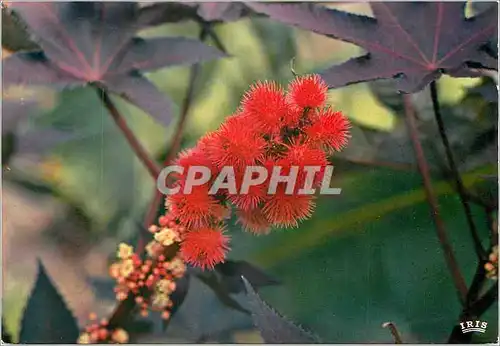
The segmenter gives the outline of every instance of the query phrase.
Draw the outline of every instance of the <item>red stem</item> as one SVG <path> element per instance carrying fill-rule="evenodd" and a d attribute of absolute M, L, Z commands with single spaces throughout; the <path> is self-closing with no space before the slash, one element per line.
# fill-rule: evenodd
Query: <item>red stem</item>
<path fill-rule="evenodd" d="M 180 147 L 183 133 L 190 107 L 194 96 L 195 84 L 199 71 L 200 65 L 196 64 L 191 67 L 189 83 L 187 92 L 183 102 L 180 119 L 176 129 L 174 137 L 164 161 L 163 166 L 168 165 L 175 157 Z M 110 327 L 116 327 L 121 325 L 135 308 L 135 301 L 133 300 L 133 296 L 130 295 L 126 300 L 119 303 L 113 312 L 109 320 Z M 146 229 L 155 223 L 155 219 L 158 211 L 159 205 L 164 195 L 155 188 L 153 200 L 151 202 L 144 221 L 144 226 Z M 136 250 L 136 254 L 141 254 L 145 247 L 145 238 L 143 232 L 139 238 Z M 206 36 L 206 29 L 204 29 L 199 37 L 203 40 Z M 159 170 L 155 178 L 159 175 Z"/>
<path fill-rule="evenodd" d="M 129 144 L 136 155 L 142 162 L 152 177 L 156 180 L 160 172 L 160 169 L 141 144 L 136 137 L 110 98 L 107 92 L 102 87 L 98 87 L 96 91 L 99 97 L 103 103 L 118 127 L 121 131 Z"/>
<path fill-rule="evenodd" d="M 411 100 L 407 94 L 403 98 L 405 110 L 406 120 L 410 136 L 415 153 L 419 170 L 422 178 L 426 195 L 427 201 L 431 209 L 431 213 L 436 229 L 437 236 L 441 245 L 447 265 L 449 269 L 460 299 L 462 305 L 466 303 L 467 290 L 467 286 L 462 275 L 451 245 L 448 238 L 443 221 L 440 217 L 438 202 L 433 191 L 429 169 L 422 146 L 419 139 L 414 110 Z"/>
<path fill-rule="evenodd" d="M 465 188 L 458 168 L 455 162 L 449 141 L 446 133 L 442 115 L 441 113 L 436 82 L 432 81 L 430 85 L 430 91 L 434 114 L 438 125 L 439 132 L 445 151 L 451 174 L 458 192 L 465 214 L 467 223 L 469 227 L 475 249 L 476 252 L 480 260 L 484 260 L 487 256 L 481 242 L 481 240 L 474 222 L 471 209 L 468 198 L 468 194 Z"/>

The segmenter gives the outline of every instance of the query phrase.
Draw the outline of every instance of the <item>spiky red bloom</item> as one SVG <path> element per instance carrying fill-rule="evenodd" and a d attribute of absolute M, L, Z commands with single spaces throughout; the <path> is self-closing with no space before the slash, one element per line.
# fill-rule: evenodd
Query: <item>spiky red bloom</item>
<path fill-rule="evenodd" d="M 315 205 L 314 202 L 314 197 L 311 195 L 299 195 L 293 194 L 289 195 L 285 194 L 285 188 L 279 186 L 276 194 L 270 195 L 266 201 L 262 210 L 267 220 L 272 224 L 276 226 L 287 227 L 297 227 L 299 221 L 305 220 L 311 216 Z"/>
<path fill-rule="evenodd" d="M 295 166 L 299 167 L 299 172 L 297 178 L 296 191 L 304 186 L 307 175 L 307 173 L 303 168 L 312 166 L 321 167 L 321 170 L 315 174 L 315 178 L 312 185 L 316 185 L 322 179 L 324 172 L 324 168 L 329 164 L 325 154 L 322 150 L 313 147 L 307 143 L 303 143 L 295 142 L 288 146 L 288 150 L 284 158 L 278 163 L 287 167 Z"/>
<path fill-rule="evenodd" d="M 242 102 L 242 110 L 264 133 L 279 133 L 289 114 L 289 109 L 283 89 L 275 82 L 266 81 L 254 84 L 244 96 Z"/>
<path fill-rule="evenodd" d="M 240 210 L 236 212 L 238 218 L 237 223 L 241 224 L 244 230 L 258 235 L 267 234 L 271 231 L 271 226 L 269 222 L 266 218 L 261 208 L 257 208 L 249 210 Z"/>
<path fill-rule="evenodd" d="M 244 194 L 240 193 L 243 181 L 244 175 L 244 170 L 236 171 L 236 182 L 237 194 L 230 194 L 227 196 L 228 200 L 238 208 L 243 210 L 247 210 L 255 208 L 263 201 L 267 193 L 267 183 L 269 179 L 269 173 L 267 179 L 262 183 L 257 185 L 253 185 L 249 187 L 248 192 Z M 256 173 L 254 173 L 254 177 L 256 177 Z"/>
<path fill-rule="evenodd" d="M 296 105 L 301 108 L 315 108 L 324 106 L 327 98 L 327 92 L 328 88 L 327 84 L 323 81 L 319 75 L 309 75 L 305 76 L 300 76 L 296 78 L 289 84 L 287 96 L 290 103 Z"/>
<path fill-rule="evenodd" d="M 212 178 L 217 175 L 218 169 L 213 165 L 211 161 L 206 155 L 200 148 L 199 146 L 194 147 L 194 148 L 182 151 L 178 156 L 173 165 L 181 166 L 184 170 L 182 174 L 176 175 L 177 178 L 181 180 L 185 180 L 190 167 L 199 166 L 206 167 L 210 169 Z"/>
<path fill-rule="evenodd" d="M 218 167 L 231 166 L 236 168 L 254 164 L 263 157 L 266 145 L 265 140 L 252 130 L 252 126 L 246 118 L 240 115 L 235 115 L 228 118 L 218 131 L 204 137 L 201 148 L 208 158 Z"/>
<path fill-rule="evenodd" d="M 328 163 L 325 153 L 321 150 L 313 147 L 306 143 L 295 142 L 287 146 L 289 147 L 284 158 L 289 161 L 291 165 L 306 166 L 322 166 Z"/>
<path fill-rule="evenodd" d="M 300 120 L 306 116 L 306 115 L 311 112 L 307 109 L 302 108 L 292 104 L 289 104 L 288 108 L 288 112 L 286 117 L 283 122 L 283 126 L 288 126 L 286 127 L 293 128 L 299 126 Z"/>
<path fill-rule="evenodd" d="M 203 227 L 186 233 L 180 247 L 181 255 L 186 262 L 194 266 L 199 267 L 204 270 L 207 269 L 213 269 L 215 265 L 224 261 L 226 253 L 229 249 L 229 237 L 224 234 L 224 230 L 220 228 L 215 228 Z"/>
<path fill-rule="evenodd" d="M 192 192 L 188 194 L 183 193 L 184 182 L 180 182 L 181 191 L 179 193 L 168 196 L 166 201 L 166 205 L 170 212 L 180 223 L 188 228 L 194 228 L 206 226 L 214 219 L 218 220 L 222 218 L 223 214 L 221 209 L 224 208 L 212 196 L 208 194 L 209 190 L 209 185 L 194 186 Z"/>
<path fill-rule="evenodd" d="M 305 135 L 307 143 L 323 149 L 329 152 L 339 151 L 346 145 L 350 135 L 349 136 L 350 122 L 341 112 L 336 112 L 329 108 L 317 111 L 312 118 L 313 123 L 305 129 Z"/>

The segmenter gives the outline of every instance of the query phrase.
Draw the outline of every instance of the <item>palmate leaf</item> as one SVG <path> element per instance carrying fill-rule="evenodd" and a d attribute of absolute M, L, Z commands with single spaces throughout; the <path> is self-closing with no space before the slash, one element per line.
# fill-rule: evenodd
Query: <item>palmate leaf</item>
<path fill-rule="evenodd" d="M 35 110 L 38 110 L 39 106 L 36 100 L 30 98 L 26 99 L 21 98 L 19 99 L 7 99 L 2 102 L 2 151 L 3 155 L 2 160 L 3 165 L 8 163 L 12 154 L 31 154 L 40 155 L 60 144 L 76 138 L 75 134 L 67 131 L 60 131 L 50 128 L 45 128 L 37 131 L 36 135 L 31 131 L 19 131 L 20 124 L 26 122 L 32 114 L 36 114 Z"/>
<path fill-rule="evenodd" d="M 43 3 L 14 3 L 10 6 L 26 23 L 29 30 L 43 50 L 38 52 L 19 52 L 5 59 L 3 81 L 5 85 L 14 84 L 48 84 L 60 87 L 69 87 L 83 85 L 89 83 L 99 83 L 111 92 L 119 94 L 132 103 L 143 109 L 164 124 L 169 124 L 171 117 L 171 102 L 169 98 L 158 91 L 155 86 L 140 73 L 174 65 L 191 64 L 222 57 L 223 53 L 196 40 L 184 38 L 163 37 L 145 40 L 134 36 L 140 26 L 138 5 L 133 3 L 75 2 L 45 2 Z"/>
<path fill-rule="evenodd" d="M 465 3 L 453 2 L 418 3 L 414 2 L 370 2 L 375 18 L 329 9 L 319 4 L 307 3 L 248 3 L 247 6 L 276 20 L 360 46 L 367 51 L 365 55 L 351 59 L 339 65 L 333 66 L 322 72 L 322 76 L 332 88 L 379 79 L 396 78 L 396 87 L 403 92 L 414 92 L 420 90 L 443 73 L 455 76 L 475 76 L 475 72 L 468 67 L 481 67 L 493 69 L 497 68 L 497 60 L 488 54 L 485 46 L 493 34 L 497 32 L 497 5 L 471 18 L 466 18 L 464 10 Z"/>
<path fill-rule="evenodd" d="M 10 51 L 26 50 L 39 49 L 39 48 L 35 43 L 31 41 L 27 32 L 24 26 L 19 19 L 12 11 L 8 11 L 5 7 L 2 7 L 2 47 Z"/>

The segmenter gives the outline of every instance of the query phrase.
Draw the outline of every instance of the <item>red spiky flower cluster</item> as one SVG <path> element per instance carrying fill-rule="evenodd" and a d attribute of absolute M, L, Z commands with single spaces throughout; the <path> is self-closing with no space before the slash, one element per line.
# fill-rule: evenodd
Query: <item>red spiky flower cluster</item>
<path fill-rule="evenodd" d="M 286 192 L 284 184 L 279 183 L 275 194 L 268 194 L 269 178 L 257 186 L 251 186 L 247 193 L 233 194 L 223 190 L 214 195 L 208 193 L 214 179 L 224 167 L 231 166 L 234 170 L 237 188 L 239 192 L 246 166 L 263 166 L 271 173 L 273 167 L 280 166 L 284 175 L 291 166 L 316 166 L 325 167 L 328 163 L 327 155 L 340 150 L 345 146 L 349 137 L 349 120 L 340 112 L 336 112 L 326 105 L 327 85 L 318 75 L 310 75 L 293 79 L 286 91 L 275 82 L 263 82 L 255 84 L 245 95 L 237 112 L 226 119 L 219 129 L 204 136 L 195 147 L 181 154 L 176 163 L 186 171 L 193 166 L 204 166 L 210 169 L 213 178 L 205 184 L 193 187 L 190 192 L 182 191 L 167 197 L 166 204 L 169 221 L 178 232 L 181 244 L 181 257 L 189 264 L 203 268 L 211 268 L 223 261 L 229 248 L 229 238 L 225 233 L 224 221 L 234 208 L 239 221 L 245 230 L 258 234 L 268 233 L 272 227 L 296 227 L 299 221 L 309 218 L 314 208 L 314 195 L 299 194 L 297 190 L 304 185 L 306 174 L 300 171 L 295 189 L 291 195 Z M 185 187 L 186 173 L 177 176 L 176 186 Z M 312 186 L 317 186 L 322 179 L 315 179 Z"/>

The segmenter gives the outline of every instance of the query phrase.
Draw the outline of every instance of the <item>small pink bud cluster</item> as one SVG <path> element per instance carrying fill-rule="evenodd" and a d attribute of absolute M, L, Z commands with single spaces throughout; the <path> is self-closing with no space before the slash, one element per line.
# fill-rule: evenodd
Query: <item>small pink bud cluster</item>
<path fill-rule="evenodd" d="M 486 276 L 491 279 L 495 279 L 494 280 L 498 279 L 498 246 L 494 246 L 489 256 L 489 260 L 484 266 L 484 267 L 486 271 Z"/>
<path fill-rule="evenodd" d="M 161 311 L 164 319 L 170 319 L 170 309 L 173 303 L 170 299 L 170 295 L 176 290 L 176 280 L 182 277 L 186 271 L 186 267 L 183 261 L 177 256 L 168 259 L 166 255 L 168 248 L 179 242 L 179 238 L 177 232 L 165 226 L 159 227 L 155 225 L 150 227 L 150 232 L 154 234 L 154 238 L 146 247 L 148 258 L 142 261 L 134 252 L 132 247 L 124 243 L 120 244 L 117 255 L 118 261 L 114 263 L 110 266 L 110 276 L 115 279 L 117 283 L 115 290 L 117 300 L 122 301 L 126 299 L 131 294 L 133 295 L 136 303 L 139 306 L 142 316 L 147 316 L 148 310 Z"/>
<path fill-rule="evenodd" d="M 91 322 L 80 335 L 77 341 L 78 344 L 94 344 L 113 343 L 124 344 L 129 341 L 129 337 L 128 333 L 124 330 L 120 328 L 109 330 L 108 322 L 105 318 L 100 321 L 97 321 L 97 317 L 93 312 L 88 316 Z"/>

